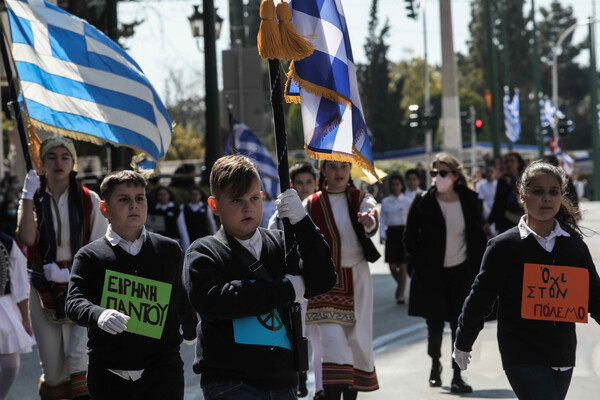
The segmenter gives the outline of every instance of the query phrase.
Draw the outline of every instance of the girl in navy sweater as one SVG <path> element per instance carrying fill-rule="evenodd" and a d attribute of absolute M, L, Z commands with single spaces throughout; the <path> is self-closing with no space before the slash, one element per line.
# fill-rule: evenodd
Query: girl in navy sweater
<path fill-rule="evenodd" d="M 526 210 L 517 226 L 491 240 L 485 253 L 480 271 L 464 304 L 459 318 L 453 357 L 462 370 L 467 368 L 472 347 L 496 298 L 498 298 L 498 341 L 503 367 L 511 386 L 519 399 L 561 400 L 565 398 L 575 365 L 576 336 L 574 322 L 587 322 L 587 311 L 596 321 L 600 321 L 600 280 L 588 248 L 582 239 L 581 231 L 577 225 L 576 214 L 565 194 L 568 179 L 561 169 L 543 162 L 535 162 L 526 168 L 518 184 L 520 199 Z M 583 293 L 583 299 L 572 298 Z"/>

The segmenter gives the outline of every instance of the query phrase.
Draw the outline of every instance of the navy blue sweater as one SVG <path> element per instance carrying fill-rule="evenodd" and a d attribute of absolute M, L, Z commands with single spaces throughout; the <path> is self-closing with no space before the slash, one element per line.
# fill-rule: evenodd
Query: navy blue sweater
<path fill-rule="evenodd" d="M 182 326 L 184 338 L 191 340 L 195 338 L 197 319 L 186 297 L 181 284 L 182 250 L 174 240 L 149 232 L 140 252 L 134 256 L 126 252 L 119 246 L 111 246 L 107 239 L 103 237 L 81 248 L 77 253 L 74 259 L 66 302 L 66 312 L 68 317 L 79 325 L 88 327 L 88 352 L 90 361 L 109 368 L 124 370 L 138 370 L 147 368 L 154 363 L 160 362 L 163 357 L 178 356 L 180 344 L 182 340 L 178 327 Z M 113 336 L 98 327 L 98 317 L 106 309 L 100 306 L 106 270 L 112 270 L 118 272 L 164 282 L 172 285 L 171 296 L 166 319 L 161 338 L 157 339 L 130 333 L 126 331 Z"/>
<path fill-rule="evenodd" d="M 514 227 L 504 233 L 489 241 L 482 263 L 481 269 L 464 304 L 457 331 L 456 346 L 459 350 L 471 351 L 472 346 L 484 324 L 484 320 L 491 310 L 495 299 L 499 299 L 497 337 L 504 369 L 521 364 L 537 364 L 553 367 L 567 367 L 575 365 L 576 336 L 575 323 L 534 320 L 521 318 L 521 301 L 523 290 L 523 272 L 525 263 L 565 266 L 588 269 L 590 282 L 589 293 L 589 312 L 596 321 L 600 321 L 600 279 L 593 263 L 589 250 L 582 239 L 573 234 L 569 237 L 561 236 L 557 237 L 553 250 L 549 252 L 542 248 L 533 235 L 521 240 L 518 227 Z"/>
<path fill-rule="evenodd" d="M 200 238 L 194 242 L 186 252 L 183 275 L 183 282 L 191 303 L 200 316 L 196 354 L 193 369 L 198 374 L 202 374 L 201 385 L 222 381 L 242 381 L 257 388 L 274 390 L 294 387 L 297 383 L 297 373 L 294 369 L 291 348 L 269 344 L 269 340 L 262 340 L 260 329 L 255 330 L 259 335 L 249 335 L 250 331 L 242 329 L 240 321 L 252 322 L 261 321 L 269 323 L 280 320 L 287 321 L 290 317 L 281 312 L 275 319 L 268 316 L 275 310 L 285 310 L 295 299 L 294 289 L 290 281 L 283 276 L 287 273 L 284 261 L 283 232 L 258 228 L 263 242 L 261 261 L 273 280 L 268 281 L 259 279 L 250 271 L 228 247 L 213 236 Z M 302 259 L 300 267 L 307 286 L 306 298 L 329 291 L 335 283 L 335 273 L 329 247 L 309 216 L 292 226 Z"/>

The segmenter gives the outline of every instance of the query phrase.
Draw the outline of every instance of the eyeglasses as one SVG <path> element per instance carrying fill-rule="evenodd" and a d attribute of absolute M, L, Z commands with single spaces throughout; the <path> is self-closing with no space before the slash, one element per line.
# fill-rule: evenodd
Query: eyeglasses
<path fill-rule="evenodd" d="M 439 174 L 442 178 L 444 178 L 450 174 L 454 172 L 451 172 L 453 171 L 432 169 L 430 172 L 431 177 L 435 177 Z"/>

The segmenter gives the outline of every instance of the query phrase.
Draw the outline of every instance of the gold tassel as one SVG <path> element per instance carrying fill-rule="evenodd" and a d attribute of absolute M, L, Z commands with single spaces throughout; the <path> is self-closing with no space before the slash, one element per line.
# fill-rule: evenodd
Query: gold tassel
<path fill-rule="evenodd" d="M 284 58 L 291 60 L 300 60 L 309 56 L 314 52 L 314 45 L 307 39 L 315 37 L 316 35 L 312 35 L 306 36 L 298 34 L 294 26 L 291 21 L 292 17 L 292 12 L 288 2 L 282 1 L 277 5 L 276 10 L 277 18 L 279 21 L 279 29 L 284 52 Z"/>
<path fill-rule="evenodd" d="M 34 167 L 39 171 L 41 167 L 39 157 L 39 152 L 41 145 L 41 141 L 35 130 L 35 129 L 31 123 L 28 123 L 26 129 L 28 138 L 30 153 L 31 160 Z"/>
<path fill-rule="evenodd" d="M 257 37 L 257 43 L 259 55 L 264 59 L 279 59 L 283 58 L 284 51 L 278 25 L 276 18 L 276 8 L 273 0 L 263 0 L 260 7 L 260 16 L 262 20 Z"/>

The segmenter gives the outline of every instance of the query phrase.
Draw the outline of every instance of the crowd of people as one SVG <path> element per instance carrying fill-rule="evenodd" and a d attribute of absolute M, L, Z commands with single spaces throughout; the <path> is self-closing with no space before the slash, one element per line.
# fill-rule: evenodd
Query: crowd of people
<path fill-rule="evenodd" d="M 29 352 L 36 345 L 43 373 L 38 384 L 40 399 L 183 399 L 184 383 L 180 344 L 196 346 L 193 368 L 206 399 L 293 399 L 307 395 L 304 331 L 309 335 L 315 381 L 314 400 L 355 400 L 360 393 L 379 389 L 373 349 L 373 285 L 369 265 L 381 257 L 371 239 L 378 233 L 396 287 L 392 298 L 400 307 L 408 303 L 408 314 L 424 318 L 427 326 L 427 353 L 431 360 L 427 385 L 442 387 L 441 349 L 444 326 L 449 322 L 453 340 L 451 393 L 473 392 L 461 373 L 467 369 L 473 345 L 486 320 L 497 319 L 502 364 L 512 388 L 520 399 L 565 399 L 574 368 L 575 336 L 574 321 L 522 315 L 522 290 L 530 263 L 566 274 L 575 269 L 587 276 L 578 287 L 589 295 L 589 304 L 578 304 L 600 321 L 600 281 L 578 226 L 578 204 L 585 192 L 576 175 L 568 176 L 555 156 L 528 163 L 514 150 L 468 178 L 460 162 L 447 152 L 434 155 L 427 178 L 423 166 L 387 176 L 387 192 L 375 195 L 355 187 L 349 161 L 322 160 L 317 169 L 307 161 L 294 164 L 290 170 L 290 188 L 276 198 L 264 197 L 260 174 L 254 163 L 244 155 L 225 156 L 216 161 L 210 175 L 210 196 L 196 185 L 194 166 L 181 165 L 168 187 L 129 170 L 110 173 L 102 179 L 97 194 L 77 181 L 77 156 L 72 140 L 54 135 L 40 145 L 40 171 L 29 170 L 23 185 L 8 177 L 1 183 L 2 213 L 15 219 L 2 219 L 4 234 L 0 234 L 0 398 L 4 400 L 19 371 L 19 353 Z M 294 244 L 288 249 L 281 231 L 285 225 L 293 233 Z M 547 353 L 548 346 L 561 350 Z"/>

